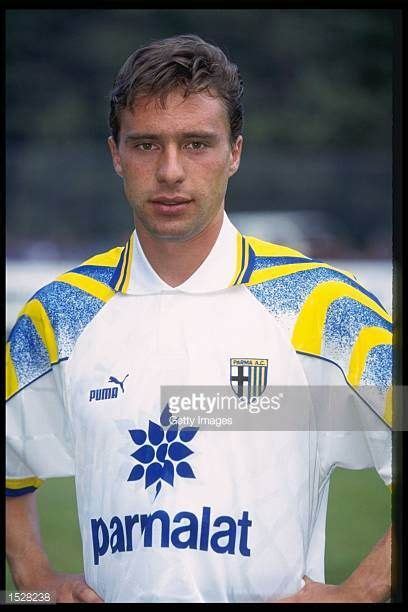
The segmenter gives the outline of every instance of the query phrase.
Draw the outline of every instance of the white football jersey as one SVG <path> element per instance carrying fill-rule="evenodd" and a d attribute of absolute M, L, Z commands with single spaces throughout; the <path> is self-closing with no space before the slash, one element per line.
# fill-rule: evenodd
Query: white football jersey
<path fill-rule="evenodd" d="M 336 465 L 356 469 L 374 466 L 387 485 L 391 483 L 391 432 L 386 424 L 391 380 L 391 320 L 378 301 L 351 276 L 290 249 L 241 236 L 225 215 L 219 237 L 205 261 L 189 279 L 174 289 L 161 280 L 147 261 L 134 231 L 125 246 L 94 257 L 38 291 L 22 310 L 7 344 L 7 490 L 10 495 L 30 493 L 49 477 L 75 475 L 86 582 L 107 602 L 266 602 L 293 594 L 301 588 L 303 575 L 324 582 L 325 523 L 330 475 Z M 161 391 L 164 386 L 229 388 L 236 397 L 261 397 L 267 387 L 307 388 L 314 385 L 347 387 L 345 402 L 379 416 L 376 430 L 342 431 L 249 429 L 192 426 L 172 425 Z M 374 407 L 362 398 L 363 385 L 376 386 L 379 400 Z M 334 410 L 335 394 L 320 406 L 310 399 L 313 411 Z"/>

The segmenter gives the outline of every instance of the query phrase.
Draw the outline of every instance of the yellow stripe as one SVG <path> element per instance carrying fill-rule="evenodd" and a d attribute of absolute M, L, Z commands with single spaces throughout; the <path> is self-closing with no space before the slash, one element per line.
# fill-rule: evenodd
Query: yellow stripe
<path fill-rule="evenodd" d="M 11 357 L 10 348 L 10 342 L 6 342 L 6 400 L 18 391 L 18 380 L 14 364 Z"/>
<path fill-rule="evenodd" d="M 392 335 L 390 331 L 377 327 L 364 327 L 359 333 L 352 350 L 349 363 L 348 374 L 347 378 L 353 386 L 359 386 L 364 370 L 368 354 L 373 347 L 383 344 L 392 344 Z"/>
<path fill-rule="evenodd" d="M 115 293 L 110 287 L 101 282 L 83 275 L 73 272 L 68 272 L 59 276 L 56 280 L 60 282 L 64 282 L 70 285 L 81 289 L 95 297 L 100 299 L 105 302 L 109 300 Z"/>
<path fill-rule="evenodd" d="M 123 254 L 123 258 L 122 263 L 120 275 L 115 287 L 115 290 L 118 291 L 121 284 L 126 267 L 127 254 L 129 247 L 129 241 L 128 241 L 125 246 Z"/>
<path fill-rule="evenodd" d="M 247 240 L 254 251 L 256 256 L 289 256 L 306 257 L 298 251 L 288 247 L 267 242 L 256 238 L 251 236 L 246 236 L 246 240 Z"/>
<path fill-rule="evenodd" d="M 244 263 L 242 271 L 237 280 L 237 284 L 241 283 L 243 277 L 248 266 L 249 258 L 249 244 L 244 238 Z"/>
<path fill-rule="evenodd" d="M 15 489 L 13 490 L 21 489 L 27 487 L 32 486 L 37 488 L 42 485 L 44 481 L 36 477 L 30 477 L 27 478 L 6 479 L 6 487 L 9 489 Z"/>
<path fill-rule="evenodd" d="M 328 308 L 336 299 L 347 297 L 351 298 L 368 307 L 373 311 L 383 317 L 386 321 L 391 322 L 390 316 L 373 300 L 355 288 L 340 281 L 330 281 L 319 284 L 311 293 L 305 301 L 301 310 L 297 318 L 292 337 L 292 341 L 295 349 L 320 355 L 325 321 Z"/>
<path fill-rule="evenodd" d="M 387 487 L 391 493 L 393 490 L 393 483 L 392 483 L 388 485 L 387 486 Z"/>
<path fill-rule="evenodd" d="M 30 318 L 37 332 L 47 349 L 51 363 L 56 363 L 58 360 L 58 349 L 54 331 L 50 321 L 48 315 L 40 301 L 36 299 L 33 299 L 28 302 L 19 313 L 19 316 L 26 315 Z"/>
<path fill-rule="evenodd" d="M 120 258 L 121 253 L 124 247 L 116 247 L 108 251 L 94 256 L 85 261 L 80 265 L 98 265 L 105 266 L 116 267 Z"/>
<path fill-rule="evenodd" d="M 335 271 L 340 272 L 353 280 L 355 280 L 354 276 L 348 272 L 340 270 L 328 264 L 312 262 L 307 262 L 303 263 L 298 263 L 279 265 L 273 267 L 257 270 L 253 272 L 248 282 L 249 285 L 261 283 L 273 279 L 303 271 L 319 268 L 327 268 Z"/>
<path fill-rule="evenodd" d="M 131 274 L 133 258 L 133 252 L 134 236 L 132 233 L 129 243 L 129 250 L 128 265 L 127 267 L 125 281 L 122 290 L 123 293 L 126 293 L 128 288 L 129 283 Z"/>
<path fill-rule="evenodd" d="M 241 268 L 242 256 L 242 236 L 238 231 L 236 239 L 237 243 L 236 248 L 236 265 L 234 274 L 231 282 L 228 286 L 233 286 L 236 282 Z"/>
<path fill-rule="evenodd" d="M 387 390 L 385 398 L 385 408 L 383 418 L 391 428 L 393 425 L 393 418 L 392 391 L 392 386 Z"/>

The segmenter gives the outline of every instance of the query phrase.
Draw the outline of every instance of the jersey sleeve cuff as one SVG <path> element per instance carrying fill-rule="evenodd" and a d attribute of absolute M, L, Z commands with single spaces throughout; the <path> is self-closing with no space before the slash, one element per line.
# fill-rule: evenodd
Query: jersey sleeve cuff
<path fill-rule="evenodd" d="M 6 479 L 6 496 L 14 497 L 34 492 L 42 485 L 44 481 L 38 478 L 33 476 L 28 478 L 14 478 Z"/>

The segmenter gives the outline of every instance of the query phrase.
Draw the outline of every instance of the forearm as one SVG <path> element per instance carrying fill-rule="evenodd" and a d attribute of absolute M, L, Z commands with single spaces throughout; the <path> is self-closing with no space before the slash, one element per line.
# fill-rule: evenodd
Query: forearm
<path fill-rule="evenodd" d="M 22 590 L 26 590 L 45 583 L 53 573 L 41 541 L 36 498 L 36 493 L 30 493 L 19 497 L 7 498 L 6 505 L 6 553 L 10 568 L 16 587 Z"/>
<path fill-rule="evenodd" d="M 272 603 L 378 603 L 387 601 L 391 594 L 391 526 L 384 537 L 379 541 L 345 582 L 339 585 L 333 585 L 316 582 L 304 575 L 305 585 L 301 590 L 293 595 Z"/>
<path fill-rule="evenodd" d="M 356 596 L 363 598 L 362 601 L 373 602 L 383 602 L 390 598 L 391 594 L 391 544 L 392 528 L 391 526 L 384 536 L 374 547 L 357 568 L 345 582 L 344 586 L 356 593 Z"/>

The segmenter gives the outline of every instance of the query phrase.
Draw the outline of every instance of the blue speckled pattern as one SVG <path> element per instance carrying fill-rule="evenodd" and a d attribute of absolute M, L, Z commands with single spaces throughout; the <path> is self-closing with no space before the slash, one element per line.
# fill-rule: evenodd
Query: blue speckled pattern
<path fill-rule="evenodd" d="M 73 286 L 67 282 L 53 281 L 38 291 L 29 299 L 36 299 L 40 301 L 44 308 L 54 331 L 58 350 L 58 361 L 69 357 L 80 334 L 106 302 L 77 287 Z M 10 355 L 16 371 L 19 390 L 32 382 L 51 369 L 51 364 L 47 348 L 38 334 L 29 316 L 23 315 L 17 321 L 9 337 L 10 345 Z M 83 264 L 70 271 L 95 280 L 109 286 L 117 268 L 110 266 Z"/>
<path fill-rule="evenodd" d="M 87 265 L 83 265 L 70 270 L 70 272 L 81 274 L 94 279 L 105 284 L 109 286 L 112 277 L 115 271 L 114 267 L 105 266 Z"/>
<path fill-rule="evenodd" d="M 272 312 L 276 314 L 282 314 L 284 310 L 288 314 L 298 312 L 305 299 L 319 283 L 338 280 L 343 282 L 357 289 L 370 298 L 382 307 L 376 296 L 369 292 L 355 281 L 338 271 L 322 267 L 293 273 L 288 275 L 248 287 L 251 292 Z"/>
<path fill-rule="evenodd" d="M 379 327 L 392 332 L 392 325 L 382 317 L 361 303 L 349 297 L 344 297 L 334 301 L 328 309 L 326 319 L 323 340 L 323 353 L 329 357 L 336 355 L 339 352 L 348 355 L 360 331 L 365 327 Z"/>
<path fill-rule="evenodd" d="M 377 298 L 351 279 L 340 272 L 326 268 L 317 268 L 298 272 L 250 286 L 247 289 L 275 316 L 291 337 L 298 317 L 306 300 L 315 287 L 324 282 L 337 280 L 358 290 L 363 295 L 370 297 L 381 306 Z M 349 368 L 351 352 L 361 330 L 367 327 L 376 327 L 392 332 L 392 326 L 387 320 L 367 306 L 347 296 L 334 299 L 328 308 L 322 334 L 322 341 L 319 356 L 337 364 L 347 377 Z M 387 387 L 391 384 L 392 346 L 384 344 L 372 348 L 366 360 L 361 385 L 374 385 L 381 393 L 385 393 Z"/>
<path fill-rule="evenodd" d="M 343 280 L 347 277 L 326 268 L 317 268 L 315 269 L 298 272 L 248 287 L 248 288 L 255 297 L 264 304 L 269 311 L 276 315 L 294 315 L 298 313 L 305 300 L 313 289 L 322 282 L 338 279 Z"/>
<path fill-rule="evenodd" d="M 361 385 L 375 385 L 383 392 L 385 392 L 392 382 L 392 346 L 383 344 L 373 347 L 368 354 L 366 361 L 365 368 L 361 380 Z"/>
<path fill-rule="evenodd" d="M 10 334 L 10 353 L 15 366 L 20 388 L 49 370 L 51 366 L 47 350 L 37 332 L 30 318 L 23 314 L 17 321 Z"/>
<path fill-rule="evenodd" d="M 69 356 L 78 337 L 86 326 L 98 312 L 105 302 L 87 293 L 80 289 L 63 282 L 54 281 L 37 292 L 34 297 L 42 303 L 48 315 L 56 337 L 58 348 L 58 355 L 59 359 L 65 358 Z"/>

